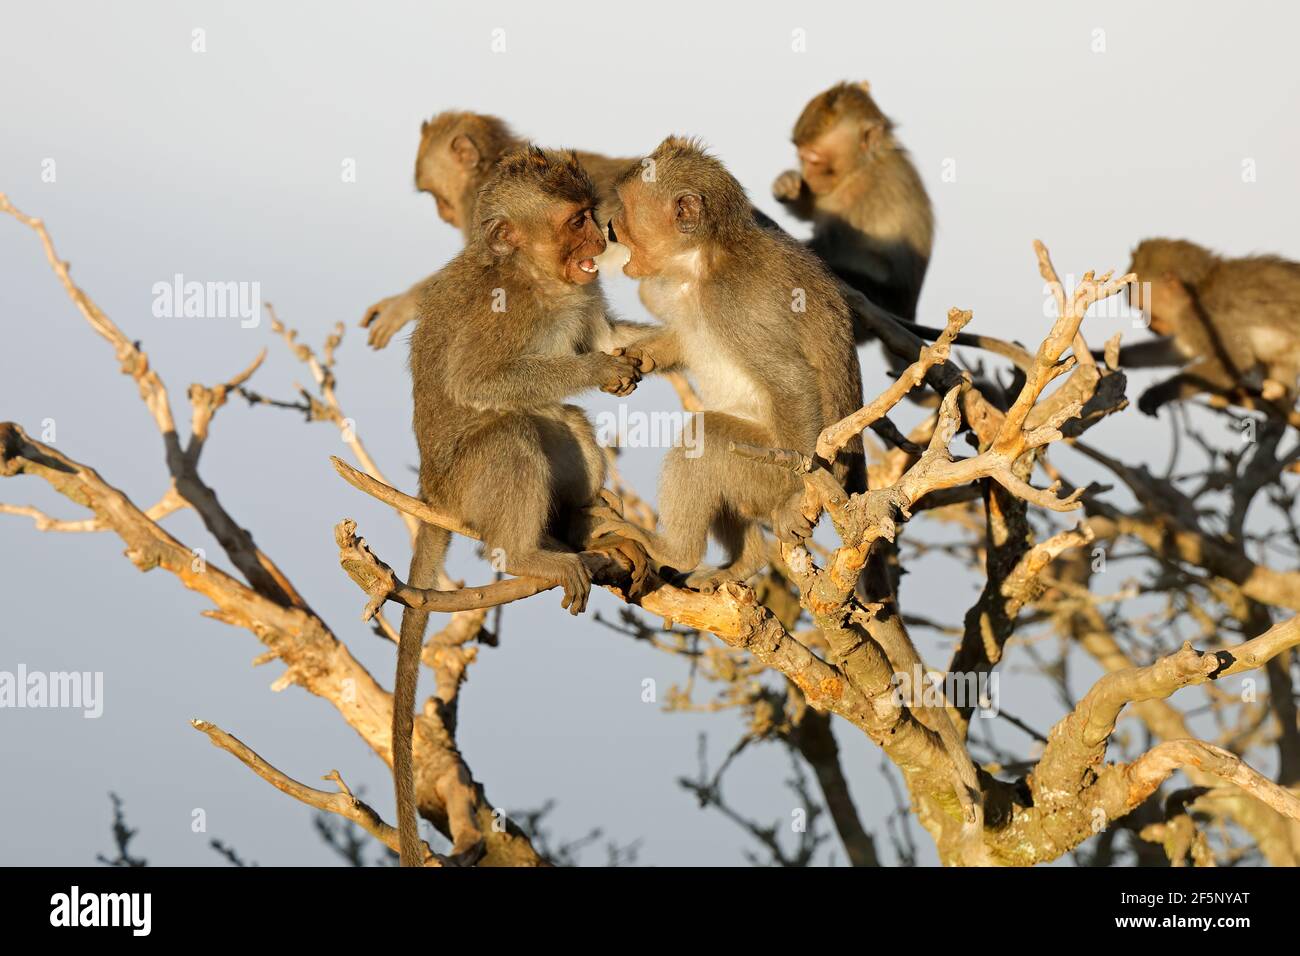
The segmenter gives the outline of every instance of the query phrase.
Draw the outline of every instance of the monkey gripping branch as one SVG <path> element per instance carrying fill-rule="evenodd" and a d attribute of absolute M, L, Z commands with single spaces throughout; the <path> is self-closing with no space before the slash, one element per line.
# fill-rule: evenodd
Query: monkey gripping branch
<path fill-rule="evenodd" d="M 814 522 L 827 515 L 841 542 L 820 566 L 806 547 L 783 545 L 781 556 L 819 639 L 802 641 L 747 586 L 728 584 L 709 596 L 649 579 L 634 600 L 645 612 L 710 633 L 788 678 L 817 710 L 836 715 L 872 738 L 903 774 L 915 811 L 946 863 L 1030 864 L 1053 860 L 1140 806 L 1176 769 L 1216 784 L 1231 797 L 1239 820 L 1300 819 L 1300 799 L 1222 748 L 1188 737 L 1165 739 L 1133 761 L 1105 764 L 1107 746 L 1123 708 L 1163 701 L 1178 690 L 1268 664 L 1300 643 L 1300 626 L 1294 617 L 1234 647 L 1203 654 L 1188 645 L 1145 666 L 1121 667 L 1104 676 L 1052 729 L 1039 760 L 1010 780 L 978 767 L 977 792 L 968 791 L 967 709 L 910 707 L 897 699 L 892 681 L 911 645 L 887 575 L 873 573 L 905 520 L 945 491 L 977 484 L 1005 527 L 1023 527 L 1025 505 L 1066 512 L 1089 500 L 1087 493 L 1035 488 L 1027 481 L 1036 453 L 1123 406 L 1122 375 L 1096 367 L 1078 330 L 1088 305 L 1117 291 L 1128 280 L 1088 274 L 1068 302 L 1040 245 L 1040 268 L 1055 288 L 1059 312 L 1012 407 L 1003 412 L 947 362 L 950 342 L 971 316 L 954 310 L 942 337 L 929 347 L 881 314 L 867 315 L 886 344 L 916 360 L 881 396 L 823 432 L 814 457 L 779 449 L 734 448 L 740 454 L 792 469 L 802 477 L 804 514 Z M 0 209 L 34 231 L 58 279 L 89 326 L 109 343 L 161 434 L 170 487 L 157 503 L 143 510 L 90 467 L 32 438 L 17 423 L 0 423 L 0 477 L 37 477 L 92 516 L 64 520 L 27 506 L 0 504 L 0 513 L 29 517 L 39 530 L 73 533 L 113 532 L 126 544 L 126 557 L 142 570 L 163 569 L 214 604 L 204 615 L 251 632 L 267 649 L 254 663 L 285 662 L 274 691 L 296 684 L 329 702 L 384 761 L 391 761 L 392 696 L 373 679 L 198 474 L 214 416 L 233 392 L 262 403 L 246 386 L 263 356 L 226 384 L 190 387 L 190 436 L 181 440 L 166 387 L 143 353 L 72 280 L 40 220 L 19 213 L 0 193 Z M 447 628 L 429 640 L 424 658 L 438 676 L 437 698 L 416 720 L 414 748 L 418 808 L 453 844 L 445 856 L 424 847 L 426 864 L 541 865 L 544 861 L 518 826 L 493 827 L 493 805 L 455 745 L 457 692 L 473 653 L 466 642 L 484 635 L 484 608 L 530 595 L 555 583 L 515 578 L 481 588 L 408 588 L 356 536 L 347 520 L 335 528 L 344 569 L 370 595 L 366 613 L 391 640 L 395 635 L 380 610 L 385 600 L 454 612 Z M 1109 533 L 1145 534 L 1132 518 L 1117 513 L 1035 544 L 1022 534 L 972 610 L 951 670 L 995 668 L 1021 608 L 1035 598 L 1035 579 L 1045 565 L 1102 527 Z M 849 496 L 824 465 L 850 436 L 878 422 L 913 388 L 924 382 L 943 396 L 923 449 L 896 448 L 872 474 L 871 490 Z M 272 326 L 310 367 L 321 393 L 300 406 L 310 418 L 338 424 L 366 473 L 335 462 L 344 477 L 410 518 L 464 534 L 471 530 L 391 488 L 345 422 L 333 390 L 333 337 L 320 361 L 277 322 Z M 349 818 L 392 848 L 397 835 L 332 772 L 337 792 L 316 790 L 294 781 L 216 725 L 196 719 L 194 726 L 272 785 L 302 802 Z M 235 573 L 194 561 L 194 551 L 160 525 L 169 514 L 192 507 L 229 558 Z M 639 571 L 623 553 L 586 555 L 595 577 L 619 598 L 633 597 L 628 579 Z M 1231 561 L 1185 535 L 1183 561 Z M 949 445 L 965 421 L 979 451 L 959 458 Z"/>

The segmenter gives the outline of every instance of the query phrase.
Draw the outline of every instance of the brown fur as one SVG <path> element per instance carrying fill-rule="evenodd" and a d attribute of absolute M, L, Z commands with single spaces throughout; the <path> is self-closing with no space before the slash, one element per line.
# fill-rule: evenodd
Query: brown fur
<path fill-rule="evenodd" d="M 1152 415 L 1165 403 L 1205 392 L 1229 396 L 1241 390 L 1281 401 L 1287 410 L 1295 404 L 1300 373 L 1300 264 L 1274 256 L 1223 258 L 1198 245 L 1184 240 L 1153 239 L 1142 242 L 1134 251 L 1130 271 L 1137 273 L 1138 285 L 1130 287 L 1133 304 L 1149 309 L 1152 329 L 1166 335 L 1176 351 L 1175 358 L 1189 363 L 1179 374 L 1148 389 L 1139 399 L 1139 408 Z M 1133 350 L 1121 351 L 1121 364 L 1140 365 Z"/>
<path fill-rule="evenodd" d="M 561 581 L 565 605 L 575 614 L 585 607 L 591 579 L 580 558 L 565 544 L 580 510 L 596 501 L 604 479 L 604 458 L 583 410 L 565 403 L 566 397 L 597 388 L 626 395 L 639 377 L 631 361 L 599 350 L 619 344 L 598 284 L 572 268 L 574 262 L 601 253 L 606 243 L 590 213 L 596 201 L 594 186 L 573 155 L 528 148 L 506 155 L 479 193 L 477 219 L 483 223 L 460 254 L 427 282 L 411 349 L 414 427 L 420 454 L 420 496 L 453 514 L 481 535 L 486 551 L 502 555 L 508 572 Z M 428 614 L 407 609 L 402 617 L 393 718 L 394 771 L 403 866 L 419 863 L 411 755 L 411 729 L 419 656 Z M 448 532 L 423 525 L 417 539 L 408 583 L 425 588 L 436 585 L 447 546 Z"/>
<path fill-rule="evenodd" d="M 415 167 L 416 188 L 434 197 L 440 218 L 459 229 L 467 240 L 478 227 L 472 215 L 478 191 L 503 155 L 526 144 L 504 120 L 494 116 L 463 111 L 446 111 L 423 123 Z M 379 300 L 366 310 L 360 325 L 369 329 L 369 345 L 383 349 L 397 332 L 415 318 L 425 279 L 406 292 Z M 634 160 L 608 157 L 595 153 L 576 151 L 577 160 L 587 172 L 597 193 L 596 217 L 603 230 L 612 214 L 614 180 Z"/>
<path fill-rule="evenodd" d="M 739 182 L 693 141 L 670 136 L 651 154 L 653 182 L 637 166 L 618 181 L 621 206 L 613 228 L 632 253 L 624 272 L 642 280 L 642 298 L 665 325 L 627 350 L 643 362 L 643 370 L 683 368 L 692 376 L 703 404 L 703 454 L 689 459 L 681 447 L 670 449 L 661 475 L 659 503 L 664 532 L 641 539 L 657 562 L 689 574 L 686 584 L 710 590 L 723 580 L 745 579 L 767 562 L 757 522 L 769 520 L 783 538 L 799 538 L 810 531 L 795 507 L 801 484 L 790 473 L 728 453 L 728 442 L 796 449 L 810 455 L 822 428 L 861 407 L 861 385 L 848 308 L 822 263 L 790 238 L 759 226 Z M 834 465 L 839 476 L 856 491 L 864 487 L 865 469 L 859 440 Z M 710 532 L 730 551 L 731 564 L 720 570 L 698 569 Z M 796 290 L 802 290 L 807 311 L 793 311 Z"/>
<path fill-rule="evenodd" d="M 842 279 L 889 312 L 908 320 L 915 319 L 917 302 L 932 250 L 934 223 L 930 201 L 913 163 L 894 135 L 894 127 L 869 94 L 865 84 L 840 83 L 811 99 L 796 122 L 792 138 L 800 153 L 801 169 L 785 172 L 774 182 L 773 193 L 791 213 L 814 224 L 810 247 Z M 867 338 L 865 327 L 858 328 L 858 341 Z"/>

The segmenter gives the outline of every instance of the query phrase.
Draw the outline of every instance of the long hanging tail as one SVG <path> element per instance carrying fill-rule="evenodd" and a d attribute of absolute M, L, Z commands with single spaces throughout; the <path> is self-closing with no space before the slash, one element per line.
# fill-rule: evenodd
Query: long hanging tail
<path fill-rule="evenodd" d="M 418 830 L 412 755 L 413 714 L 419 673 L 420 654 L 429 613 L 408 609 L 403 610 L 394 686 L 391 746 L 397 813 L 401 866 L 422 866 L 423 859 Z M 429 588 L 436 585 L 450 541 L 450 531 L 423 523 L 417 533 L 408 580 L 412 587 Z"/>

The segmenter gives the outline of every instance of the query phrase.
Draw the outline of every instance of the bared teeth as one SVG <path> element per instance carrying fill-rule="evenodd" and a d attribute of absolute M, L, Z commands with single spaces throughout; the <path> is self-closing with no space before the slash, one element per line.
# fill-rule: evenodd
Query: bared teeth
<path fill-rule="evenodd" d="M 579 262 L 578 265 L 581 270 L 587 273 L 595 273 L 599 271 L 597 265 L 593 259 L 584 259 Z"/>

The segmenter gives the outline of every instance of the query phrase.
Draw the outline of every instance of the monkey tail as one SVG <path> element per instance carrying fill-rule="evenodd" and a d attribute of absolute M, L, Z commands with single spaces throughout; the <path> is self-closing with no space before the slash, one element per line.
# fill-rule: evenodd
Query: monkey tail
<path fill-rule="evenodd" d="M 420 654 L 429 613 L 405 608 L 402 617 L 394 686 L 391 742 L 401 866 L 422 866 L 423 859 L 418 830 L 412 748 L 413 716 L 419 672 Z M 427 588 L 435 586 L 442 570 L 450 539 L 450 531 L 428 524 L 421 524 L 416 537 L 408 581 L 413 587 Z"/>

